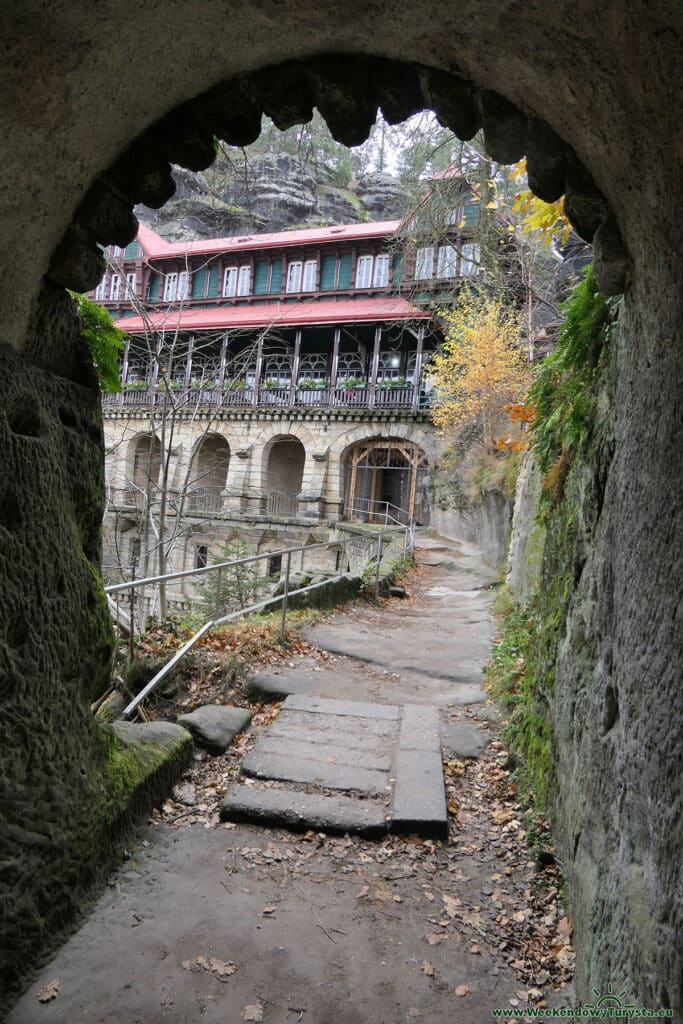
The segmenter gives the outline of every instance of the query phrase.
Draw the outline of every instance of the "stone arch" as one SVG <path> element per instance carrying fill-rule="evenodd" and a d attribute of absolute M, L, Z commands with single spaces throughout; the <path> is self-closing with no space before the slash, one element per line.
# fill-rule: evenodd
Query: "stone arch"
<path fill-rule="evenodd" d="M 262 489 L 266 496 L 267 510 L 273 514 L 292 515 L 296 514 L 298 507 L 297 499 L 302 490 L 306 460 L 306 450 L 300 439 L 291 433 L 274 435 L 263 448 L 262 461 Z"/>
<path fill-rule="evenodd" d="M 594 235 L 600 279 L 606 290 L 620 291 L 625 279 L 624 235 L 633 257 L 614 372 L 615 443 L 596 454 L 599 530 L 589 541 L 584 572 L 592 615 L 580 666 L 558 675 L 557 694 L 577 676 L 587 713 L 576 728 L 571 692 L 565 693 L 565 733 L 578 736 L 563 765 L 568 787 L 586 782 L 576 767 L 587 750 L 595 754 L 608 743 L 593 736 L 589 661 L 594 647 L 602 642 L 611 667 L 611 638 L 622 701 L 634 710 L 621 751 L 668 749 L 669 765 L 655 778 L 642 759 L 611 756 L 602 778 L 603 808 L 614 808 L 615 825 L 633 840 L 632 822 L 646 814 L 642 834 L 666 834 L 670 813 L 661 779 L 677 777 L 673 741 L 680 714 L 643 712 L 638 666 L 651 655 L 662 692 L 675 695 L 668 682 L 677 671 L 670 646 L 661 644 L 661 625 L 676 622 L 675 562 L 670 559 L 681 514 L 674 492 L 663 502 L 653 493 L 679 466 L 683 449 L 678 388 L 682 370 L 680 346 L 671 343 L 681 319 L 680 236 L 681 181 L 676 150 L 678 105 L 670 100 L 679 62 L 677 29 L 671 3 L 583 3 L 571 10 L 551 3 L 498 5 L 467 0 L 458 5 L 426 0 L 417 19 L 411 0 L 376 6 L 371 16 L 343 1 L 324 0 L 318 12 L 293 4 L 281 33 L 276 11 L 258 20 L 240 0 L 230 8 L 231 34 L 216 32 L 216 18 L 188 19 L 186 4 L 168 0 L 162 26 L 142 4 L 135 12 L 113 5 L 100 25 L 92 6 L 76 0 L 71 24 L 52 34 L 48 10 L 40 29 L 50 41 L 50 62 L 21 24 L 25 0 L 21 0 L 5 35 L 7 98 L 23 128 L 29 115 L 33 126 L 8 144 L 5 177 L 12 190 L 9 236 L 1 256 L 4 286 L 13 299 L 0 310 L 0 337 L 18 349 L 25 344 L 25 364 L 14 360 L 4 385 L 10 392 L 24 381 L 44 391 L 59 389 L 97 424 L 92 397 L 97 389 L 63 285 L 83 290 L 99 274 L 97 241 L 127 239 L 135 232 L 130 209 L 137 196 L 156 206 L 168 190 L 170 160 L 191 166 L 206 160 L 212 132 L 247 142 L 258 118 L 253 89 L 262 90 L 277 121 L 284 125 L 309 113 L 313 101 L 345 131 L 364 119 L 378 79 L 383 85 L 382 107 L 390 118 L 428 90 L 446 123 L 473 108 L 512 138 L 526 115 L 529 140 L 551 140 L 529 164 L 558 179 L 565 169 L 570 213 L 577 225 L 601 220 Z M 600 844 L 606 815 L 573 801 L 567 813 L 567 866 L 580 845 L 581 861 L 574 877 L 578 947 L 594 948 L 593 930 L 600 925 L 599 954 L 585 955 L 580 995 L 609 977 L 609 963 L 620 962 L 644 1004 L 681 1005 L 679 918 L 669 910 L 676 877 L 665 860 L 669 839 L 644 850 L 638 835 L 632 862 L 619 861 L 615 887 L 601 892 L 590 847 Z M 65 723 L 64 757 L 54 760 L 75 808 L 100 797 L 88 766 L 96 760 L 95 730 L 88 722 L 85 696 L 97 696 L 89 682 L 107 668 L 92 627 L 103 621 L 100 607 L 89 616 L 72 602 L 81 668 L 69 675 L 59 661 L 60 635 L 39 613 L 41 647 L 50 653 L 54 719 Z M 7 977 L 12 984 L 36 934 L 51 924 L 26 879 L 43 876 L 45 890 L 73 874 L 73 816 L 62 817 L 65 843 L 37 869 L 33 850 L 21 861 L 13 855 L 8 880 L 21 895 L 17 903 L 41 928 L 26 928 L 10 916 Z M 115 159 L 122 145 L 164 114 L 169 105 L 208 88 L 224 75 L 228 65 L 240 76 L 212 90 L 217 117 L 206 117 L 191 103 L 180 106 Z M 282 77 L 248 70 L 305 53 L 324 53 L 329 74 L 317 88 L 309 62 L 303 90 L 295 67 Z M 641 882 L 654 925 L 645 933 L 625 917 L 623 891 Z M 649 525 L 634 545 L 618 545 L 610 560 L 589 548 L 607 537 L 628 537 L 645 514 Z M 95 468 L 83 485 L 80 507 L 97 511 L 101 481 Z M 51 505 L 69 504 L 63 463 L 51 475 Z M 29 716 L 32 681 L 21 678 L 25 717 L 42 741 L 43 710 Z M 397 63 L 361 57 L 371 36 Z M 16 557 L 40 559 L 38 530 Z M 118 104 L 110 108 L 111 81 L 119 66 L 137 70 L 118 77 Z M 76 744 L 71 709 L 76 689 L 83 728 Z M 87 181 L 94 182 L 70 227 L 63 231 Z M 337 54 L 340 49 L 358 52 L 354 73 Z M 153 62 L 147 58 L 151 31 L 162 33 Z M 652 156 L 646 176 L 635 155 L 642 148 Z M 36 299 L 52 251 L 49 279 Z M 64 103 L 66 84 L 79 103 Z M 74 550 L 63 551 L 62 565 L 74 560 Z M 93 48 L 108 55 L 107 63 L 95 60 Z M 108 118 L 96 117 L 107 102 Z M 19 793 L 17 807 L 30 803 Z M 75 772 L 83 764 L 85 783 Z"/>
<path fill-rule="evenodd" d="M 161 472 L 163 455 L 161 442 L 157 436 L 146 433 L 139 433 L 129 441 L 126 463 L 127 472 L 126 479 L 129 500 L 135 505 L 139 505 L 144 502 L 150 500 L 158 487 Z"/>
<path fill-rule="evenodd" d="M 190 509 L 211 512 L 221 511 L 223 502 L 223 492 L 226 486 L 230 462 L 230 446 L 226 438 L 221 434 L 212 432 L 204 435 L 197 443 L 194 450 L 189 486 L 188 503 Z"/>
<path fill-rule="evenodd" d="M 427 466 L 427 455 L 420 446 L 407 438 L 392 435 L 387 437 L 365 438 L 349 445 L 342 455 L 344 511 L 345 518 L 373 522 L 409 522 L 414 519 L 416 510 L 422 506 L 421 493 L 421 478 Z"/>

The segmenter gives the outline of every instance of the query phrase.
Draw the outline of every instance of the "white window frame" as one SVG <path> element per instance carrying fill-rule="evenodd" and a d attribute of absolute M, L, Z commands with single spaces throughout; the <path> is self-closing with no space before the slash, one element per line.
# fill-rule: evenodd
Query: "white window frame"
<path fill-rule="evenodd" d="M 465 277 L 476 276 L 479 272 L 480 246 L 476 243 L 462 243 L 460 253 L 460 276 Z"/>
<path fill-rule="evenodd" d="M 191 276 L 189 271 L 181 271 L 178 276 L 177 299 L 180 300 L 186 300 L 190 298 L 190 278 Z"/>
<path fill-rule="evenodd" d="M 304 261 L 302 276 L 301 291 L 306 292 L 310 292 L 315 291 L 317 279 L 317 259 L 313 259 Z"/>
<path fill-rule="evenodd" d="M 223 297 L 234 297 L 237 293 L 237 288 L 238 270 L 237 266 L 231 266 L 224 269 L 223 288 L 222 293 Z"/>
<path fill-rule="evenodd" d="M 289 263 L 287 269 L 286 292 L 291 293 L 300 292 L 301 290 L 303 267 L 302 261 L 298 260 Z"/>
<path fill-rule="evenodd" d="M 464 216 L 464 206 L 460 206 L 451 209 L 448 213 L 446 219 L 446 223 L 451 226 L 461 226 Z"/>
<path fill-rule="evenodd" d="M 126 291 L 128 295 L 133 296 L 137 295 L 137 274 L 134 272 L 126 274 Z"/>
<path fill-rule="evenodd" d="M 416 248 L 415 280 L 431 280 L 434 275 L 434 246 Z"/>
<path fill-rule="evenodd" d="M 251 265 L 244 265 L 239 268 L 237 284 L 237 296 L 246 296 L 251 294 Z"/>
<path fill-rule="evenodd" d="M 370 288 L 372 283 L 373 256 L 365 254 L 358 257 L 356 265 L 355 288 Z"/>
<path fill-rule="evenodd" d="M 450 279 L 457 277 L 457 260 L 458 256 L 457 249 L 452 245 L 443 245 L 438 248 L 437 271 L 437 276 L 442 279 Z"/>
<path fill-rule="evenodd" d="M 121 274 L 112 274 L 110 284 L 110 301 L 119 301 L 121 289 Z"/>
<path fill-rule="evenodd" d="M 389 283 L 390 262 L 390 258 L 389 254 L 380 254 L 375 257 L 373 280 L 373 287 L 378 288 L 387 287 Z"/>
<path fill-rule="evenodd" d="M 165 275 L 164 285 L 163 302 L 171 302 L 176 299 L 178 284 L 178 274 L 175 272 Z"/>
<path fill-rule="evenodd" d="M 97 286 L 95 291 L 94 296 L 95 301 L 104 301 L 106 296 L 107 286 L 107 282 L 106 275 L 104 275 Z"/>

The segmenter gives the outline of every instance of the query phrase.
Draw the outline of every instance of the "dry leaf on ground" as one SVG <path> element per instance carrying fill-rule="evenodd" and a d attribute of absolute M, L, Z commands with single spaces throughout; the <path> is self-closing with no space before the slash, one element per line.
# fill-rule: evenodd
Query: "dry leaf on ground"
<path fill-rule="evenodd" d="M 466 984 L 459 984 L 455 989 L 455 994 L 460 997 L 463 997 L 469 994 L 470 990 Z"/>
<path fill-rule="evenodd" d="M 60 984 L 59 979 L 55 978 L 46 984 L 37 994 L 37 999 L 42 1002 L 48 1002 L 56 998 L 59 993 Z"/>
<path fill-rule="evenodd" d="M 422 973 L 430 977 L 434 977 L 434 968 L 432 964 L 425 960 L 424 960 L 421 967 Z"/>

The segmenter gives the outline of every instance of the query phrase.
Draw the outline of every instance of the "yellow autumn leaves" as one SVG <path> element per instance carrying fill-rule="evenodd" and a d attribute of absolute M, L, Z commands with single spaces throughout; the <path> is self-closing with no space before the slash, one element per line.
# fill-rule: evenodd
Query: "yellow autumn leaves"
<path fill-rule="evenodd" d="M 446 338 L 441 350 L 430 362 L 429 373 L 434 392 L 433 421 L 437 427 L 450 433 L 458 433 L 466 424 L 475 423 L 479 426 L 482 440 L 488 451 L 499 447 L 500 432 L 507 434 L 513 427 L 506 406 L 523 401 L 529 386 L 531 375 L 527 357 L 520 340 L 520 327 L 518 313 L 495 298 L 471 292 L 462 294 L 457 307 L 443 312 Z"/>

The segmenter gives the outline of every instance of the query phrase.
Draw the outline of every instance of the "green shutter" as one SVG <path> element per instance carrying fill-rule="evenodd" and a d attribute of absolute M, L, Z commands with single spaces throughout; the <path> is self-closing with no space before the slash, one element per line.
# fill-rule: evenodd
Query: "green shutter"
<path fill-rule="evenodd" d="M 124 253 L 126 259 L 133 259 L 137 258 L 139 250 L 139 246 L 137 241 L 135 240 L 128 245 L 125 250 L 125 255 Z"/>
<path fill-rule="evenodd" d="M 207 272 L 206 268 L 202 268 L 193 273 L 192 296 L 194 298 L 204 298 L 206 291 Z"/>
<path fill-rule="evenodd" d="M 272 267 L 270 289 L 270 294 L 280 293 L 282 289 L 282 263 L 279 259 L 272 263 Z"/>
<path fill-rule="evenodd" d="M 468 203 L 464 209 L 464 215 L 463 217 L 465 225 L 472 225 L 477 223 L 480 218 L 480 204 L 477 202 L 473 203 Z"/>
<path fill-rule="evenodd" d="M 351 254 L 345 254 L 340 257 L 339 264 L 339 274 L 338 285 L 339 289 L 347 289 L 351 287 L 351 280 L 352 258 Z"/>
<path fill-rule="evenodd" d="M 207 293 L 207 297 L 214 298 L 218 296 L 219 276 L 219 268 L 216 266 L 212 266 L 209 271 L 209 280 Z"/>
<path fill-rule="evenodd" d="M 320 281 L 320 290 L 333 290 L 335 286 L 335 281 L 337 261 L 336 256 L 327 255 L 322 258 Z"/>
<path fill-rule="evenodd" d="M 161 276 L 154 273 L 151 277 L 149 287 L 148 298 L 150 302 L 155 302 L 159 301 L 160 296 Z"/>
<path fill-rule="evenodd" d="M 403 258 L 402 252 L 395 252 L 393 259 L 393 265 L 392 282 L 394 287 L 398 287 L 401 283 L 403 276 L 402 266 Z"/>
<path fill-rule="evenodd" d="M 269 262 L 265 261 L 257 261 L 255 265 L 253 295 L 268 294 L 268 284 Z"/>

